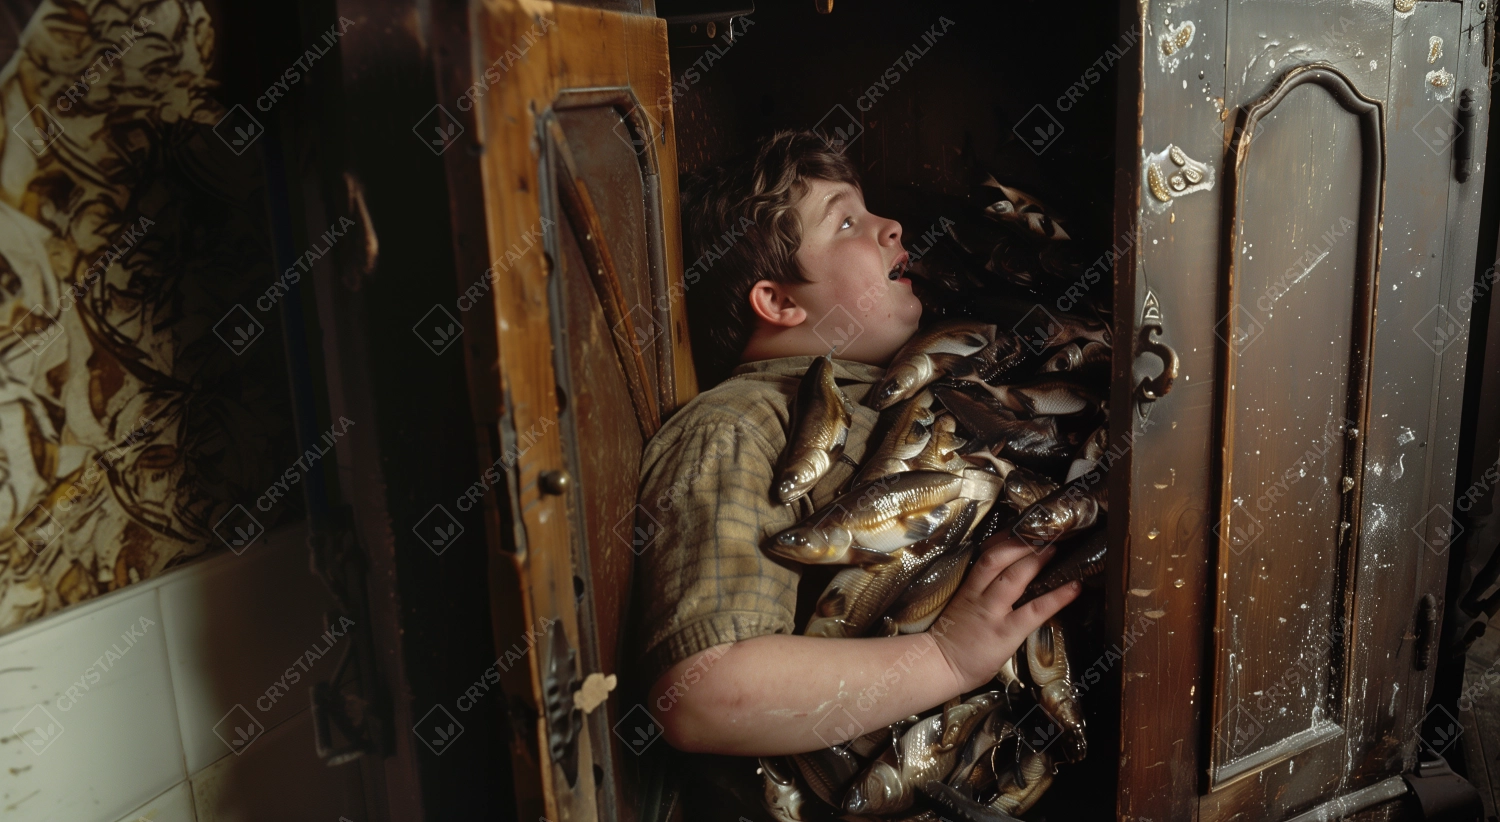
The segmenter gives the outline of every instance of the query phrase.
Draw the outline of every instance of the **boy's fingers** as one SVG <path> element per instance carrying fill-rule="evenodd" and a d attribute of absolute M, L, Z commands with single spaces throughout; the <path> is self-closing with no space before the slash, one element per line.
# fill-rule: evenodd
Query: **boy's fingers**
<path fill-rule="evenodd" d="M 1029 635 L 1078 596 L 1082 589 L 1081 582 L 1073 581 L 1029 602 L 1012 612 L 1007 629 L 1024 638 Z"/>
<path fill-rule="evenodd" d="M 1032 553 L 1029 546 L 1018 540 L 993 540 L 986 543 L 983 551 L 965 581 L 965 586 L 972 586 L 971 590 L 977 596 L 984 596 L 986 590 L 994 579 L 1017 561 Z"/>
<path fill-rule="evenodd" d="M 987 602 L 993 606 L 1012 606 L 1041 568 L 1055 553 L 1055 545 L 1049 545 L 1040 552 L 1036 552 L 1029 546 L 1021 543 L 1022 554 L 1013 560 L 984 590 L 982 595 Z"/>

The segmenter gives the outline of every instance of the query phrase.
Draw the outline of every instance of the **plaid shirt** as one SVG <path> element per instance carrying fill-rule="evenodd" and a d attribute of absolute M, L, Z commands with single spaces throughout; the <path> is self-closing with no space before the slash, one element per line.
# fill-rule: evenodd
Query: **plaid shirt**
<path fill-rule="evenodd" d="M 801 564 L 771 556 L 762 548 L 769 538 L 830 502 L 864 457 L 866 442 L 880 413 L 861 404 L 868 390 L 884 373 L 884 368 L 847 360 L 834 359 L 835 380 L 855 407 L 844 453 L 808 494 L 786 506 L 772 497 L 773 476 L 788 436 L 792 408 L 802 375 L 816 357 L 800 356 L 743 363 L 723 382 L 692 399 L 667 421 L 646 447 L 642 459 L 638 525 L 655 534 L 641 552 L 637 565 L 642 614 L 638 645 L 644 689 L 674 664 L 713 646 L 766 634 L 794 632 Z"/>

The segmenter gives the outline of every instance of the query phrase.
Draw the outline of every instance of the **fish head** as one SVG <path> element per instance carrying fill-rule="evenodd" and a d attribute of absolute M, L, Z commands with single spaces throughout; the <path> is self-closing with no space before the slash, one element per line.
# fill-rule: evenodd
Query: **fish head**
<path fill-rule="evenodd" d="M 825 471 L 828 464 L 827 453 L 821 451 L 791 461 L 779 475 L 776 488 L 778 498 L 783 504 L 787 504 L 801 497 L 808 492 Z"/>
<path fill-rule="evenodd" d="M 877 813 L 894 810 L 902 791 L 902 777 L 899 771 L 883 758 L 874 761 L 861 777 L 852 783 L 844 799 L 844 810 L 853 813 Z"/>
<path fill-rule="evenodd" d="M 846 558 L 853 541 L 852 535 L 847 529 L 832 525 L 807 525 L 790 528 L 777 534 L 771 544 L 771 551 L 779 556 L 808 564 L 836 564 Z"/>

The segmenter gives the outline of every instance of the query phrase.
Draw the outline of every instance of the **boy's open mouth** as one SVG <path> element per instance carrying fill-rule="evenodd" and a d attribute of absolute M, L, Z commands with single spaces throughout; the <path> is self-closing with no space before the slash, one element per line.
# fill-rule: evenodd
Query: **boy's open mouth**
<path fill-rule="evenodd" d="M 905 275 L 909 265 L 910 257 L 909 253 L 903 252 L 897 259 L 895 264 L 888 273 L 888 278 L 893 281 L 897 280 Z"/>

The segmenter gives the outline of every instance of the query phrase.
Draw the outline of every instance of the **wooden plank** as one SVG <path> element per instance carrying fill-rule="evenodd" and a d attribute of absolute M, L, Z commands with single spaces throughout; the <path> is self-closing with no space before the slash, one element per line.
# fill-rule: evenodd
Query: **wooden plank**
<path fill-rule="evenodd" d="M 1224 84 L 1225 2 L 1199 0 L 1182 4 L 1124 3 L 1120 30 L 1141 32 L 1140 44 L 1120 67 L 1115 248 L 1125 250 L 1116 267 L 1116 351 L 1112 395 L 1112 442 L 1134 433 L 1134 446 L 1113 474 L 1109 587 L 1109 613 L 1121 615 L 1110 631 L 1124 637 L 1128 625 L 1154 626 L 1123 654 L 1118 814 L 1120 819 L 1195 820 L 1201 780 L 1198 757 L 1203 686 L 1203 649 L 1210 617 L 1209 551 L 1214 397 L 1216 301 L 1211 279 L 1218 259 L 1219 183 L 1165 203 L 1152 198 L 1146 177 L 1146 158 L 1176 145 L 1189 158 L 1217 168 L 1226 143 L 1220 113 Z M 1170 394 L 1154 404 L 1145 419 L 1134 413 L 1133 389 L 1142 377 L 1161 368 L 1152 356 L 1134 360 L 1148 291 L 1159 301 L 1165 340 L 1181 357 L 1180 376 Z M 1175 39 L 1190 29 L 1192 38 Z"/>

